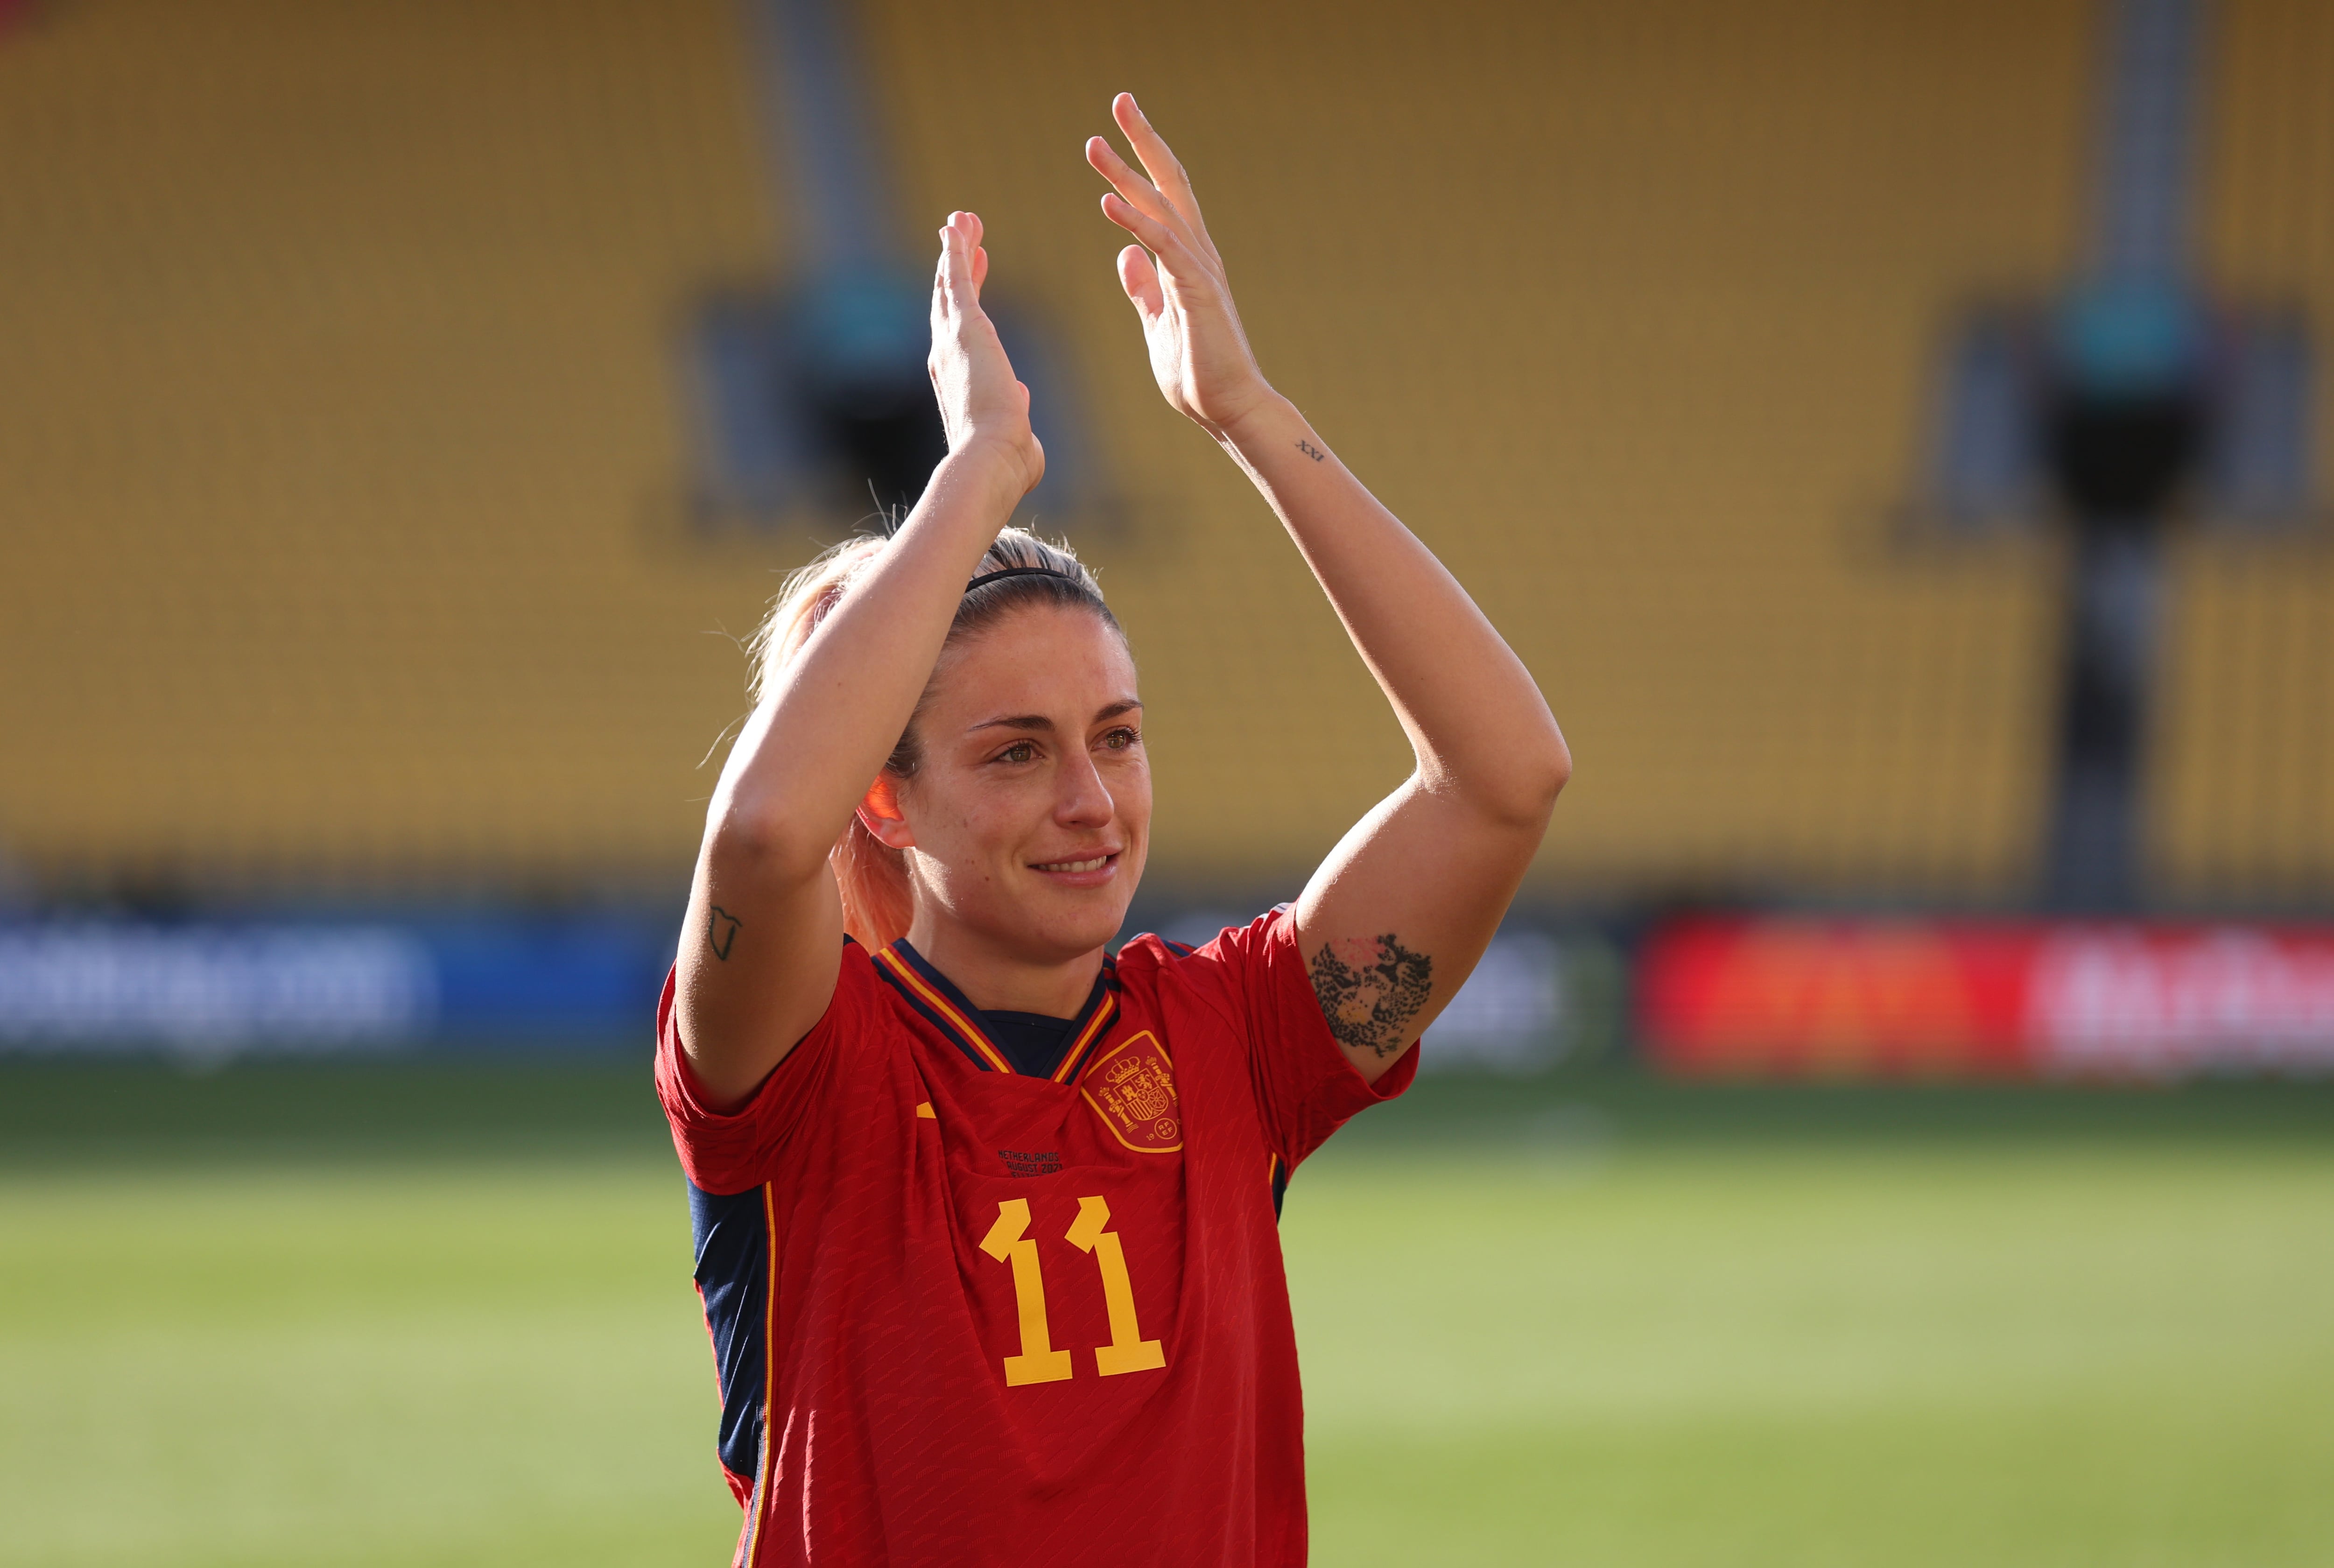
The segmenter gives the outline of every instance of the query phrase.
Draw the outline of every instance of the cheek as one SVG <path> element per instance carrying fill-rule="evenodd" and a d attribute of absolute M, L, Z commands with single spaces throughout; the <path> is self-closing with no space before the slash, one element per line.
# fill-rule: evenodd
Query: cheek
<path fill-rule="evenodd" d="M 1135 757 L 1104 767 L 1101 771 L 1121 819 L 1131 823 L 1145 822 L 1151 813 L 1153 800 L 1152 778 L 1145 759 Z"/>
<path fill-rule="evenodd" d="M 943 862 L 969 865 L 1012 852 L 1046 817 L 1051 796 L 1044 781 L 1034 774 L 1008 778 L 988 777 L 974 774 L 948 779 L 944 787 L 928 792 L 911 816 L 920 848 Z"/>

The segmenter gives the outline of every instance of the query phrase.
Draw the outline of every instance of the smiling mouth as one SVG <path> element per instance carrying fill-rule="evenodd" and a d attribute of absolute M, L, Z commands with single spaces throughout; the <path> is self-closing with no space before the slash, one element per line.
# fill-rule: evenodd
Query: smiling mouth
<path fill-rule="evenodd" d="M 1114 853 L 1088 859 L 1037 863 L 1032 868 L 1042 871 L 1075 873 L 1100 870 L 1115 858 Z"/>

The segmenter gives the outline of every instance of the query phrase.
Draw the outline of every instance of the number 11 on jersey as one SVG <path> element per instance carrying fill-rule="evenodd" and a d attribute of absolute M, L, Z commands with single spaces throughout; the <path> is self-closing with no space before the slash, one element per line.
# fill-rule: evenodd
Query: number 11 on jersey
<path fill-rule="evenodd" d="M 1017 1302 L 1021 1352 L 1003 1360 L 1008 1386 L 1062 1380 L 1074 1375 L 1070 1352 L 1052 1349 L 1037 1242 L 1026 1235 L 1032 1216 L 1026 1199 L 1011 1199 L 999 1202 L 999 1217 L 980 1246 L 988 1255 L 1010 1265 Z"/>
<path fill-rule="evenodd" d="M 998 1203 L 998 1217 L 981 1244 L 983 1252 L 1011 1267 L 1020 1332 L 1020 1354 L 1005 1357 L 1003 1365 L 1008 1386 L 1066 1380 L 1074 1374 L 1071 1353 L 1052 1348 L 1037 1242 L 1027 1235 L 1032 1218 L 1027 1199 L 1008 1199 Z M 1101 1278 L 1112 1342 L 1095 1348 L 1095 1371 L 1104 1377 L 1164 1367 L 1162 1342 L 1142 1338 L 1131 1280 L 1119 1235 L 1107 1229 L 1110 1217 L 1107 1202 L 1101 1197 L 1085 1197 L 1065 1238 L 1080 1250 L 1094 1255 Z"/>
<path fill-rule="evenodd" d="M 1081 1198 L 1079 1215 L 1066 1236 L 1075 1247 L 1094 1254 L 1101 1275 L 1112 1342 L 1095 1350 L 1098 1374 L 1106 1376 L 1162 1368 L 1165 1364 L 1161 1341 L 1142 1339 L 1131 1282 L 1119 1235 L 1105 1229 L 1110 1218 L 1107 1202 L 1099 1197 Z"/>

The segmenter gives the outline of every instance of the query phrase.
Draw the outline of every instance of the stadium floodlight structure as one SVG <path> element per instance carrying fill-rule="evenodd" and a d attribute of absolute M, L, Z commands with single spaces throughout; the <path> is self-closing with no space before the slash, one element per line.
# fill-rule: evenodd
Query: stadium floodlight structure
<path fill-rule="evenodd" d="M 947 447 L 925 366 L 929 344 L 929 258 L 902 244 L 896 188 L 847 0 L 742 0 L 776 195 L 796 254 L 786 282 L 718 294 L 699 310 L 689 347 L 701 451 L 699 508 L 708 515 L 770 518 L 796 512 L 911 506 Z M 1032 395 L 1032 418 L 1047 447 L 1046 500 L 1056 510 L 1087 501 L 1084 434 L 1051 338 L 1029 314 L 993 299 L 985 300 Z"/>
<path fill-rule="evenodd" d="M 2030 526 L 2043 516 L 2064 522 L 2071 535 L 2044 880 L 2049 903 L 2069 912 L 2127 910 L 2140 901 L 2144 762 L 2163 592 L 2163 536 L 2180 521 L 2221 530 L 2286 530 L 2310 524 L 2311 346 L 2300 313 L 2213 299 L 2196 276 L 2191 254 L 2199 165 L 2200 85 L 2208 18 L 2202 0 L 2112 0 L 2106 7 L 2090 232 L 2084 270 L 2055 300 L 1986 305 L 1968 313 L 1956 336 L 1934 452 L 1934 510 L 1959 531 Z"/>

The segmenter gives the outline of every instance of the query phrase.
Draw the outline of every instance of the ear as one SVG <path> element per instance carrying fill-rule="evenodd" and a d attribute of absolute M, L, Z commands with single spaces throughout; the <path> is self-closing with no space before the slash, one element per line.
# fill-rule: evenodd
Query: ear
<path fill-rule="evenodd" d="M 899 803 L 894 779 L 889 774 L 878 775 L 855 810 L 860 823 L 880 842 L 896 851 L 914 847 L 914 838 Z"/>

